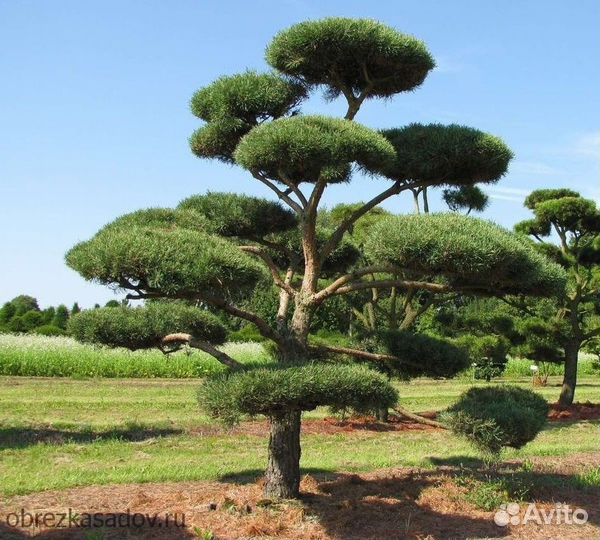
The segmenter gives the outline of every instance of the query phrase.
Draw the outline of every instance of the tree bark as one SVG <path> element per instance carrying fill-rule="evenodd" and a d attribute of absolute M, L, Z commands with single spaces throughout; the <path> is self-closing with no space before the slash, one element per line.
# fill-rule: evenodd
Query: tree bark
<path fill-rule="evenodd" d="M 577 374 L 578 356 L 580 345 L 578 341 L 573 340 L 567 343 L 565 347 L 565 354 L 564 373 L 562 387 L 558 402 L 559 406 L 566 407 L 573 404 L 577 379 Z"/>
<path fill-rule="evenodd" d="M 301 411 L 288 411 L 270 417 L 270 436 L 268 450 L 268 464 L 266 472 L 266 482 L 264 492 L 266 497 L 277 499 L 289 499 L 299 497 L 300 473 L 299 463 L 301 454 L 300 439 Z"/>

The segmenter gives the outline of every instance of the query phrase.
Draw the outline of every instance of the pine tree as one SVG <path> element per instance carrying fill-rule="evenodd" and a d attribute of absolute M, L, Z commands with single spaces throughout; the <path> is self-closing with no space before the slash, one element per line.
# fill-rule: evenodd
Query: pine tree
<path fill-rule="evenodd" d="M 469 127 L 413 124 L 394 130 L 376 131 L 353 121 L 363 104 L 373 99 L 390 97 L 419 87 L 435 64 L 423 42 L 372 20 L 333 18 L 297 24 L 277 35 L 267 49 L 266 60 L 275 71 L 263 74 L 250 71 L 220 78 L 194 94 L 191 111 L 206 123 L 189 138 L 195 155 L 241 166 L 281 202 L 234 194 L 208 193 L 187 198 L 175 209 L 145 209 L 120 217 L 68 252 L 67 263 L 85 278 L 130 291 L 128 300 L 147 299 L 144 307 L 101 308 L 80 313 L 71 321 L 71 331 L 78 339 L 134 348 L 155 347 L 171 351 L 185 344 L 208 352 L 233 371 L 226 377 L 205 381 L 200 392 L 201 404 L 213 415 L 233 424 L 245 414 L 265 414 L 271 422 L 265 495 L 287 498 L 299 496 L 301 412 L 322 405 L 366 411 L 394 405 L 398 395 L 384 376 L 366 367 L 321 362 L 333 353 L 396 365 L 407 364 L 399 355 L 312 344 L 309 335 L 315 312 L 329 299 L 363 290 L 466 291 L 488 294 L 552 294 L 564 286 L 564 272 L 518 237 L 490 223 L 458 215 L 391 216 L 375 225 L 362 247 L 370 266 L 355 266 L 361 252 L 348 241 L 348 233 L 358 220 L 388 198 L 410 190 L 497 182 L 505 173 L 513 153 L 499 138 Z M 221 321 L 205 308 L 251 322 L 276 351 L 278 366 L 251 370 L 216 347 L 225 337 Z M 366 174 L 358 180 L 369 184 L 374 174 L 387 180 L 387 187 L 372 199 L 352 209 L 334 228 L 319 225 L 318 210 L 328 187 L 350 181 L 359 170 Z M 348 108 L 343 119 L 300 114 L 299 107 L 310 91 L 324 87 L 329 98 L 345 98 Z M 247 301 L 266 278 L 279 288 L 279 301 L 273 323 L 248 308 Z M 444 361 L 405 366 L 414 375 L 443 369 Z M 446 373 L 463 368 L 454 361 Z"/>

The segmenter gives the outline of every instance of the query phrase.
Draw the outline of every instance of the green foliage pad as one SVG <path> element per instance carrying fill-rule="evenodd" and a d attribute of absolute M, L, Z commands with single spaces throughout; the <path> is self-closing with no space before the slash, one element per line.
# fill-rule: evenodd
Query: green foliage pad
<path fill-rule="evenodd" d="M 132 350 L 157 347 L 166 335 L 174 333 L 187 333 L 196 338 L 218 344 L 223 343 L 226 337 L 226 330 L 217 317 L 196 307 L 174 302 L 150 302 L 146 306 L 137 308 L 123 307 L 114 308 L 108 307 L 83 311 L 73 316 L 69 322 L 69 331 L 78 341 L 106 345 L 113 347 L 124 347 Z"/>
<path fill-rule="evenodd" d="M 359 95 L 364 92 L 373 97 L 388 97 L 400 92 L 412 90 L 421 84 L 435 64 L 424 43 L 409 35 L 403 34 L 388 26 L 373 20 L 332 17 L 315 21 L 302 22 L 276 35 L 266 52 L 267 62 L 276 69 L 309 85 L 326 85 L 329 96 L 334 97 L 345 91 Z"/>
<path fill-rule="evenodd" d="M 370 260 L 376 263 L 392 264 L 408 270 L 445 277 L 454 286 L 470 287 L 495 294 L 527 294 L 543 296 L 563 290 L 566 278 L 563 270 L 537 252 L 530 243 L 490 222 L 457 214 L 430 214 L 426 215 L 395 216 L 384 219 L 374 226 L 365 244 L 365 250 Z"/>
<path fill-rule="evenodd" d="M 352 164 L 356 164 L 364 170 L 371 173 L 380 172 L 385 164 L 389 163 L 395 155 L 392 145 L 376 131 L 351 121 L 331 118 L 323 116 L 295 116 L 290 118 L 284 118 L 258 126 L 242 139 L 233 155 L 238 164 L 256 174 L 261 174 L 272 179 L 285 178 L 296 184 L 307 182 L 313 183 L 321 179 L 331 183 L 349 181 Z"/>
<path fill-rule="evenodd" d="M 328 364 L 308 364 L 299 366 L 281 366 L 270 368 L 261 368 L 208 379 L 200 389 L 198 395 L 200 406 L 212 416 L 230 425 L 237 423 L 243 415 L 268 415 L 295 410 L 311 410 L 319 406 L 330 406 L 336 409 L 349 408 L 359 412 L 370 412 L 381 407 L 391 407 L 397 402 L 398 394 L 384 376 L 366 367 L 345 365 L 336 366 Z"/>

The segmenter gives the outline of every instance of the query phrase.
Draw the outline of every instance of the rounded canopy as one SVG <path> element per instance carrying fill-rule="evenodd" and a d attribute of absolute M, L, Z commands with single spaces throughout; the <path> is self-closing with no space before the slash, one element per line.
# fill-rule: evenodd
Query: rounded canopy
<path fill-rule="evenodd" d="M 431 214 L 427 215 L 394 216 L 384 219 L 374 225 L 366 241 L 365 250 L 370 260 L 377 264 L 391 264 L 407 270 L 444 277 L 452 285 L 459 287 L 468 287 L 478 291 L 493 294 L 526 294 L 544 296 L 558 293 L 564 289 L 566 277 L 564 271 L 535 250 L 533 244 L 491 222 L 455 214 Z"/>
<path fill-rule="evenodd" d="M 396 158 L 384 167 L 385 176 L 402 182 L 417 181 L 426 182 L 431 185 L 469 185 L 481 182 L 489 183 L 498 181 L 506 172 L 513 155 L 510 149 L 499 138 L 476 129 L 454 124 L 449 125 L 435 124 L 425 125 L 414 123 L 402 128 L 382 130 L 381 132 L 392 144 L 396 153 Z"/>
<path fill-rule="evenodd" d="M 270 201 L 266 199 L 239 194 L 229 193 L 209 192 L 204 195 L 196 195 L 183 200 L 177 207 L 182 210 L 190 210 L 205 218 L 214 232 L 222 236 L 246 238 L 261 237 L 274 233 L 279 233 L 292 229 L 297 226 L 297 219 L 294 213 L 277 202 Z"/>
<path fill-rule="evenodd" d="M 77 244 L 66 255 L 67 264 L 87 279 L 111 286 L 146 291 L 156 291 L 166 296 L 181 297 L 192 297 L 196 294 L 240 291 L 253 286 L 265 274 L 258 262 L 244 253 L 232 242 L 200 230 L 189 228 L 190 222 L 185 220 L 186 227 L 175 225 L 173 216 L 195 216 L 200 223 L 204 217 L 192 211 L 155 210 L 135 212 L 119 218 L 105 227 L 89 240 Z M 163 213 L 172 221 L 160 222 L 158 213 Z M 156 218 L 148 220 L 148 226 L 142 226 L 143 218 L 148 216 Z"/>
<path fill-rule="evenodd" d="M 327 85 L 329 95 L 335 96 L 344 92 L 351 92 L 358 95 L 365 91 L 368 96 L 385 97 L 413 89 L 420 85 L 435 64 L 433 59 L 423 42 L 409 35 L 403 34 L 388 26 L 370 19 L 355 19 L 334 17 L 299 23 L 277 34 L 266 50 L 266 61 L 280 72 L 298 79 L 309 85 Z"/>
<path fill-rule="evenodd" d="M 215 158 L 229 163 L 233 163 L 232 154 L 240 139 L 255 126 L 268 119 L 273 119 L 290 114 L 306 95 L 306 88 L 301 84 L 291 81 L 273 73 L 259 73 L 251 71 L 235 75 L 222 77 L 196 92 L 191 101 L 192 113 L 208 123 L 194 132 L 189 141 L 192 151 L 200 158 Z"/>
<path fill-rule="evenodd" d="M 241 140 L 234 154 L 235 159 L 238 164 L 256 174 L 261 174 L 274 179 L 284 178 L 296 184 L 307 182 L 313 183 L 321 179 L 331 183 L 347 181 L 350 177 L 353 163 L 357 165 L 367 172 L 378 173 L 383 166 L 394 158 L 394 149 L 384 137 L 375 131 L 351 121 L 318 116 L 296 116 L 277 120 L 256 127 Z"/>
<path fill-rule="evenodd" d="M 312 364 L 270 366 L 232 374 L 227 376 L 208 379 L 199 389 L 198 396 L 200 406 L 213 416 L 229 424 L 237 424 L 243 415 L 276 415 L 284 411 L 296 410 L 300 411 L 311 410 L 319 406 L 329 406 L 335 409 L 351 409 L 358 412 L 371 412 L 379 408 L 395 406 L 398 398 L 397 392 L 384 376 L 364 366 L 311 363 Z"/>

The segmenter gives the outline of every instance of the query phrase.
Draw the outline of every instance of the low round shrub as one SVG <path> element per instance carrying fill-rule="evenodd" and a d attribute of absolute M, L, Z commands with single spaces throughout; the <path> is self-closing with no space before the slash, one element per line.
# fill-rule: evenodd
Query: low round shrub
<path fill-rule="evenodd" d="M 454 405 L 448 409 L 442 418 L 455 433 L 465 437 L 478 448 L 488 453 L 497 454 L 505 447 L 520 448 L 535 438 L 547 420 L 548 405 L 545 399 L 533 391 L 509 385 L 498 387 L 474 387 L 465 392 Z"/>
<path fill-rule="evenodd" d="M 276 366 L 223 375 L 208 379 L 199 390 L 198 397 L 201 407 L 211 415 L 229 425 L 239 422 L 243 415 L 255 416 L 259 414 L 270 416 L 282 411 L 301 410 L 311 410 L 319 406 L 330 406 L 338 410 L 349 409 L 361 413 L 371 413 L 382 407 L 393 407 L 398 399 L 397 393 L 384 376 L 364 366 L 338 365 L 315 363 L 301 365 Z"/>

